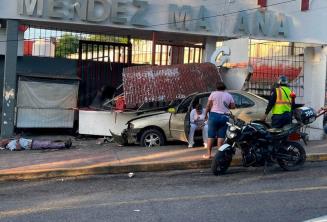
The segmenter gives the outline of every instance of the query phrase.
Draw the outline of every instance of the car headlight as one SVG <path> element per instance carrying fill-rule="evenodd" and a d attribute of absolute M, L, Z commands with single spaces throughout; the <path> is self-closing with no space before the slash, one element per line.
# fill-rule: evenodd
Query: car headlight
<path fill-rule="evenodd" d="M 134 129 L 134 124 L 133 123 L 129 123 L 128 125 L 128 129 Z"/>

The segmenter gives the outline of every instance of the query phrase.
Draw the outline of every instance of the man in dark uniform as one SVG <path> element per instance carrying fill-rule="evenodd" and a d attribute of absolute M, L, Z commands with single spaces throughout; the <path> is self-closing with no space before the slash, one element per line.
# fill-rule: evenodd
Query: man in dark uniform
<path fill-rule="evenodd" d="M 273 128 L 281 128 L 287 124 L 291 124 L 292 120 L 292 109 L 294 106 L 295 100 L 294 102 L 293 96 L 294 98 L 292 91 L 288 86 L 288 80 L 286 76 L 282 75 L 279 78 L 277 87 L 273 89 L 269 100 L 268 106 L 267 106 L 265 114 L 262 120 L 265 121 L 270 111 L 272 111 L 272 120 L 271 124 Z"/>

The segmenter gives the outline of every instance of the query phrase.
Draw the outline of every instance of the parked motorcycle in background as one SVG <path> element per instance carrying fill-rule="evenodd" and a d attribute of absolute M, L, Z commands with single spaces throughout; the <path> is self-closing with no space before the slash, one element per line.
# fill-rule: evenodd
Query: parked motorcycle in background
<path fill-rule="evenodd" d="M 306 160 L 306 153 L 304 147 L 299 143 L 302 139 L 306 145 L 308 137 L 307 133 L 301 132 L 302 127 L 314 122 L 318 116 L 317 115 L 314 109 L 307 107 L 301 107 L 294 110 L 293 114 L 297 122 L 290 124 L 280 129 L 271 128 L 268 124 L 258 121 L 247 123 L 230 115 L 226 137 L 224 145 L 220 147 L 212 162 L 211 168 L 214 175 L 220 175 L 225 173 L 229 167 L 235 154 L 237 149 L 241 151 L 243 167 L 255 167 L 266 166 L 274 164 L 278 164 L 283 169 L 287 171 L 292 171 L 297 170 L 303 166 Z"/>

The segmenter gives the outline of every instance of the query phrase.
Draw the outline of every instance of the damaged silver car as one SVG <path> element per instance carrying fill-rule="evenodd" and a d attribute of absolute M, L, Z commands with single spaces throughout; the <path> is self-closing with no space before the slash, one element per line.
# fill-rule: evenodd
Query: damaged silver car
<path fill-rule="evenodd" d="M 204 107 L 206 106 L 210 92 L 205 93 L 197 93 L 190 95 L 181 101 L 172 105 L 168 110 L 153 112 L 141 115 L 128 121 L 126 129 L 119 135 L 112 134 L 116 143 L 123 145 L 130 144 L 139 144 L 144 147 L 152 147 L 165 145 L 167 141 L 182 141 L 187 142 L 190 124 L 190 115 L 189 115 L 195 104 L 199 103 Z M 243 91 L 229 91 L 234 98 L 236 109 L 232 111 L 235 116 L 247 122 L 260 119 L 264 113 L 268 103 L 267 100 L 254 94 Z M 201 132 L 196 132 L 195 136 L 195 140 L 202 140 Z"/>

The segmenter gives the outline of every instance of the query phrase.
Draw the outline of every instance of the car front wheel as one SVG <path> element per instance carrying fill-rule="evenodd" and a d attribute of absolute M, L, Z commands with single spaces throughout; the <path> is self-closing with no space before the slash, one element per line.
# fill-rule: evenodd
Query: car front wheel
<path fill-rule="evenodd" d="M 163 133 L 156 129 L 148 129 L 143 132 L 140 139 L 140 145 L 143 147 L 154 147 L 161 146 L 165 144 L 165 141 Z"/>

